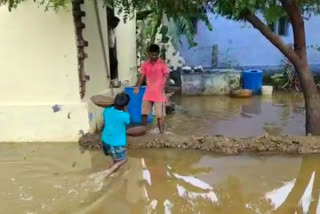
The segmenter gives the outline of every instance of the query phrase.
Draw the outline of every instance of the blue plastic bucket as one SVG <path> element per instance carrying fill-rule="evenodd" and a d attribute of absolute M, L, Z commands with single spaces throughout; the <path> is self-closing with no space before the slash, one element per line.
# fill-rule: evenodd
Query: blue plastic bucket
<path fill-rule="evenodd" d="M 257 95 L 261 94 L 262 85 L 263 77 L 263 72 L 262 70 L 252 69 L 253 70 L 248 70 L 243 72 L 242 74 L 243 82 L 243 88 L 246 89 L 252 90 L 253 94 Z"/>
<path fill-rule="evenodd" d="M 134 94 L 134 87 L 127 87 L 126 86 L 125 91 L 130 97 L 130 102 L 128 106 L 128 112 L 130 113 L 131 117 L 131 124 L 141 124 L 142 120 L 141 107 L 142 109 L 142 102 L 146 87 L 145 86 L 141 86 L 138 94 Z M 148 123 L 152 123 L 153 121 L 153 116 L 152 112 L 151 112 L 148 117 Z"/>

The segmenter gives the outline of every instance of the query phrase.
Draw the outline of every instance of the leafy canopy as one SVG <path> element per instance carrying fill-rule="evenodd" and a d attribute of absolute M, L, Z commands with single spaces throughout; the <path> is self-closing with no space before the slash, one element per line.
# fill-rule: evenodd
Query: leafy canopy
<path fill-rule="evenodd" d="M 168 17 L 176 19 L 180 17 L 198 17 L 205 22 L 206 22 L 209 29 L 211 25 L 206 15 L 207 10 L 231 19 L 239 20 L 243 19 L 242 15 L 249 11 L 254 13 L 259 12 L 263 14 L 268 21 L 273 21 L 285 14 L 280 2 L 280 0 L 101 0 L 108 4 L 112 4 L 115 6 L 128 17 L 132 17 L 135 11 L 140 11 L 145 8 L 151 6 L 151 9 L 164 12 Z M 304 13 L 320 13 L 320 0 L 285 0 L 288 1 L 297 1 L 300 5 Z M 47 9 L 52 8 L 56 10 L 64 7 L 73 0 L 32 0 L 40 5 L 45 5 Z M 7 5 L 9 10 L 17 7 L 23 0 L 0 0 L 0 5 Z"/>
<path fill-rule="evenodd" d="M 207 13 L 210 12 L 221 15 L 229 19 L 236 20 L 245 21 L 245 15 L 249 12 L 253 14 L 262 14 L 265 20 L 269 23 L 273 23 L 286 14 L 282 6 L 281 1 L 297 1 L 300 5 L 301 9 L 305 16 L 309 16 L 314 13 L 320 13 L 320 0 L 102 0 L 107 5 L 113 4 L 117 8 L 119 12 L 124 14 L 124 21 L 133 17 L 136 11 L 144 12 L 138 15 L 147 16 L 151 14 L 157 14 L 160 18 L 159 14 L 165 14 L 170 21 L 175 24 L 175 29 L 173 33 L 176 34 L 176 37 L 182 34 L 186 35 L 188 41 L 191 47 L 197 44 L 193 41 L 194 36 L 196 33 L 192 23 L 195 18 L 204 21 L 209 29 L 212 30 L 212 26 L 208 18 Z M 64 7 L 73 0 L 32 0 L 40 5 L 45 5 L 46 9 L 51 9 L 58 10 Z M 7 5 L 9 10 L 17 7 L 23 0 L 0 0 L 0 5 Z"/>

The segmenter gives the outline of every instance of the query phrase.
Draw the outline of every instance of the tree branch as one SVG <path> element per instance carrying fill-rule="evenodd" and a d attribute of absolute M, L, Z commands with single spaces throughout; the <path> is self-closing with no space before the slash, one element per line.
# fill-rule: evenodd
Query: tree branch
<path fill-rule="evenodd" d="M 298 55 L 294 52 L 294 50 L 289 47 L 289 46 L 285 44 L 281 38 L 273 33 L 271 29 L 264 23 L 254 14 L 252 12 L 248 12 L 244 14 L 244 18 L 253 25 L 253 27 L 260 31 L 262 34 L 264 36 L 275 46 L 292 62 L 297 62 L 299 59 Z"/>
<path fill-rule="evenodd" d="M 306 45 L 305 30 L 303 16 L 302 12 L 299 6 L 298 1 L 294 0 L 280 0 L 283 7 L 287 13 L 291 22 L 293 30 L 294 38 L 294 45 L 296 53 L 301 57 L 305 57 L 306 55 Z"/>

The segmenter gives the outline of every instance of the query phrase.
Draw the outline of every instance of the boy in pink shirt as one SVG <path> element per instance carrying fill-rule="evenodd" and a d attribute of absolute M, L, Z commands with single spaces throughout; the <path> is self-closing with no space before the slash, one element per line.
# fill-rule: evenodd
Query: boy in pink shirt
<path fill-rule="evenodd" d="M 148 48 L 149 60 L 143 63 L 141 67 L 141 74 L 139 78 L 135 90 L 135 94 L 139 93 L 139 90 L 145 78 L 146 78 L 147 87 L 143 98 L 142 109 L 142 124 L 147 126 L 147 118 L 152 110 L 152 106 L 155 105 L 155 115 L 157 118 L 158 126 L 160 133 L 164 133 L 164 118 L 166 115 L 166 101 L 165 88 L 169 74 L 169 70 L 166 64 L 159 58 L 160 50 L 158 45 L 153 44 Z"/>

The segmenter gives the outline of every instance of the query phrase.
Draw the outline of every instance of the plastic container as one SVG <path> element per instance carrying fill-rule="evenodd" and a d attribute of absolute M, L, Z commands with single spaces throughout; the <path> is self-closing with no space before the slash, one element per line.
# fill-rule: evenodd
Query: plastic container
<path fill-rule="evenodd" d="M 273 86 L 264 85 L 263 87 L 262 85 L 262 95 L 264 95 L 268 96 L 272 95 L 273 91 Z"/>
<path fill-rule="evenodd" d="M 141 86 L 138 94 L 134 94 L 134 87 L 127 87 L 126 86 L 125 91 L 130 97 L 130 102 L 128 106 L 128 112 L 130 113 L 131 117 L 131 124 L 141 124 L 142 120 L 141 108 L 142 106 L 142 101 L 145 91 L 146 87 L 145 86 Z M 152 111 L 148 116 L 148 123 L 151 123 L 153 120 L 153 116 Z"/>
<path fill-rule="evenodd" d="M 263 75 L 263 74 L 262 70 L 261 70 L 251 69 L 253 70 L 248 70 L 243 72 L 242 74 L 243 82 L 243 88 L 246 89 L 252 90 L 252 91 L 254 95 L 258 95 L 261 94 Z"/>

